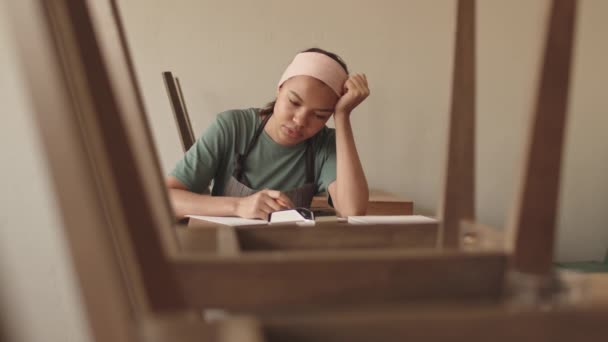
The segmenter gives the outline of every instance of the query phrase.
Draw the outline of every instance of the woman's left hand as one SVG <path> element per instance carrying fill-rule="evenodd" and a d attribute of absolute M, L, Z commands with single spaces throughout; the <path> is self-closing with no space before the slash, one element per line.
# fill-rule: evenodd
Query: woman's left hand
<path fill-rule="evenodd" d="M 353 109 L 366 99 L 369 96 L 370 92 L 365 74 L 352 74 L 347 80 L 344 85 L 344 93 L 337 103 L 335 109 L 335 116 L 349 116 Z"/>

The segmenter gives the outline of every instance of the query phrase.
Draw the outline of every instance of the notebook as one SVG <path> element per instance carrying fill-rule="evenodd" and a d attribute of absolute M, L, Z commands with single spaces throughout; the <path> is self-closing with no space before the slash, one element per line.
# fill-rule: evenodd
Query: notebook
<path fill-rule="evenodd" d="M 257 225 L 267 225 L 269 221 L 258 219 L 248 219 L 237 217 L 231 217 L 211 216 L 189 215 L 185 216 L 190 218 L 207 221 L 220 224 L 232 226 Z"/>
<path fill-rule="evenodd" d="M 317 208 L 319 207 L 303 208 L 299 207 L 299 208 L 288 209 L 274 212 L 269 215 L 269 220 L 270 224 L 287 223 L 295 223 L 301 226 L 314 226 L 316 222 L 340 222 L 340 218 L 336 217 L 336 211 L 332 208 Z M 343 222 L 346 222 L 345 218 Z"/>
<path fill-rule="evenodd" d="M 346 221 L 351 224 L 405 224 L 432 223 L 436 223 L 439 221 L 437 219 L 420 215 L 387 215 L 383 216 L 349 216 Z"/>

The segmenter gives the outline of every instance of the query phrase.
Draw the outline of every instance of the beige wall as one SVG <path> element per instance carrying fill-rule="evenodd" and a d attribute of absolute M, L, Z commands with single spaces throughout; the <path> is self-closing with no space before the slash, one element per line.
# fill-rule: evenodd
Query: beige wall
<path fill-rule="evenodd" d="M 162 71 L 171 70 L 180 77 L 194 128 L 197 135 L 210 123 L 216 113 L 227 109 L 262 105 L 272 99 L 276 81 L 295 52 L 311 46 L 323 47 L 342 55 L 352 70 L 368 73 L 373 95 L 354 113 L 353 124 L 362 161 L 371 187 L 391 191 L 414 200 L 417 212 L 434 215 L 438 200 L 445 149 L 446 121 L 449 103 L 455 0 L 384 0 L 234 1 L 211 1 L 189 0 L 176 1 L 120 0 L 138 74 L 164 170 L 168 173 L 182 153 L 177 133 L 160 75 Z M 511 208 L 535 83 L 547 1 L 543 0 L 478 0 L 478 178 L 478 213 L 481 221 L 503 227 Z M 582 0 L 579 27 L 562 194 L 557 257 L 561 260 L 585 260 L 602 258 L 608 245 L 608 139 L 601 138 L 608 125 L 608 99 L 605 82 L 608 77 L 607 15 L 608 2 L 601 0 Z"/>
<path fill-rule="evenodd" d="M 0 3 L 0 92 L 2 106 L 0 130 L 0 248 L 0 341 L 87 342 L 89 338 L 72 267 L 69 261 L 65 239 L 62 232 L 58 209 L 54 206 L 54 199 L 46 163 L 33 121 L 32 109 L 24 85 L 24 76 L 19 67 L 15 44 L 9 28 L 9 19 L 6 14 L 4 0 Z"/>

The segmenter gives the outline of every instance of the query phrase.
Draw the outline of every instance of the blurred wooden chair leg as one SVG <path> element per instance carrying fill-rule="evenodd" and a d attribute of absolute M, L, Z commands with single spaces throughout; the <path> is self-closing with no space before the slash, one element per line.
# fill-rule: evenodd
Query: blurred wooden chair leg
<path fill-rule="evenodd" d="M 451 106 L 449 120 L 448 140 L 443 195 L 438 207 L 438 215 L 441 222 L 440 232 L 441 236 L 439 243 L 445 248 L 460 248 L 461 242 L 460 224 L 463 220 L 470 221 L 475 221 L 475 75 L 475 53 L 476 49 L 475 40 L 475 0 L 458 0 L 457 5 L 457 13 Z"/>
<path fill-rule="evenodd" d="M 519 193 L 509 230 L 514 236 L 511 240 L 514 244 L 512 263 L 515 270 L 522 273 L 545 277 L 550 276 L 554 267 L 553 263 L 556 234 L 556 222 L 558 210 L 559 185 L 570 84 L 571 61 L 573 52 L 576 9 L 576 0 L 554 0 L 551 5 L 548 23 L 535 107 L 531 120 L 528 144 L 526 148 Z"/>

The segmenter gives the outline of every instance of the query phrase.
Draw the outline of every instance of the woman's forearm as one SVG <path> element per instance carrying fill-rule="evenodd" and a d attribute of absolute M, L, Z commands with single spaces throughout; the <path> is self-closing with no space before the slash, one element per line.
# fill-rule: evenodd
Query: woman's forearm
<path fill-rule="evenodd" d="M 180 219 L 188 215 L 230 216 L 236 216 L 236 212 L 239 198 L 235 197 L 228 197 L 204 195 L 193 193 L 186 190 L 170 188 L 169 193 L 170 200 L 177 218 Z"/>
<path fill-rule="evenodd" d="M 336 191 L 333 200 L 334 206 L 341 216 L 366 215 L 369 196 L 368 184 L 357 152 L 349 115 L 341 115 L 337 112 L 335 117 L 336 137 L 337 168 Z"/>

